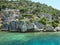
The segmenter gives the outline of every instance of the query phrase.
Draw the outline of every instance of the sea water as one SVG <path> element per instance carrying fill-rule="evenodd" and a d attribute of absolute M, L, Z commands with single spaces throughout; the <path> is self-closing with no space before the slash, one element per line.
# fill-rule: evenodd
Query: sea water
<path fill-rule="evenodd" d="M 38 32 L 26 33 L 16 33 L 12 32 L 14 33 L 8 32 L 0 32 L 0 45 L 60 45 L 60 32 Z"/>

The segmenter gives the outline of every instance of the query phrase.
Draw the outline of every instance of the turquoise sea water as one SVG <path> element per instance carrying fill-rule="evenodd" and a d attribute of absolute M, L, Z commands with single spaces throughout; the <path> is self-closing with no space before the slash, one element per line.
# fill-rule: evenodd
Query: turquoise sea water
<path fill-rule="evenodd" d="M 0 45 L 60 45 L 60 32 L 41 32 L 29 33 L 16 33 L 4 32 L 0 32 Z"/>

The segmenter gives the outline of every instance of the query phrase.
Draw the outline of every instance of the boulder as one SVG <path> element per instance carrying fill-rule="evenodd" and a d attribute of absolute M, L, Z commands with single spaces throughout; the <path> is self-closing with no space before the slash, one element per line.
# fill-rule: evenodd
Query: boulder
<path fill-rule="evenodd" d="M 20 21 L 20 26 L 19 26 L 21 30 L 21 32 L 29 32 L 33 31 L 34 26 L 33 23 L 24 21 Z"/>
<path fill-rule="evenodd" d="M 43 31 L 44 27 L 44 25 L 43 24 L 38 22 L 34 22 L 34 30 L 37 31 Z"/>
<path fill-rule="evenodd" d="M 57 31 L 60 31 L 60 27 L 55 27 L 56 32 Z"/>
<path fill-rule="evenodd" d="M 10 23 L 8 27 L 9 32 L 10 31 L 15 31 L 13 32 L 18 31 L 16 27 L 16 23 L 18 22 L 13 21 L 11 22 Z"/>
<path fill-rule="evenodd" d="M 34 24 L 32 22 L 28 22 L 27 25 L 27 31 L 34 31 Z"/>
<path fill-rule="evenodd" d="M 26 32 L 27 30 L 26 22 L 22 21 L 21 23 L 20 21 L 20 26 L 21 32 Z"/>
<path fill-rule="evenodd" d="M 8 31 L 8 27 L 9 25 L 5 23 L 5 24 L 2 25 L 2 29 L 0 30 L 4 31 Z"/>
<path fill-rule="evenodd" d="M 46 26 L 43 31 L 48 32 L 54 32 L 54 30 L 55 32 L 54 27 L 50 26 Z"/>

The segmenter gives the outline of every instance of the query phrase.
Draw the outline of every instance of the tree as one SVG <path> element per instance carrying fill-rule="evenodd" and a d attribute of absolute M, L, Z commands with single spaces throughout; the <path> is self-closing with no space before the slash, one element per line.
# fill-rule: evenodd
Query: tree
<path fill-rule="evenodd" d="M 57 23 L 53 21 L 52 24 L 52 25 L 54 28 L 58 26 L 58 23 Z"/>
<path fill-rule="evenodd" d="M 47 21 L 44 17 L 40 19 L 39 22 L 45 25 L 46 25 Z"/>

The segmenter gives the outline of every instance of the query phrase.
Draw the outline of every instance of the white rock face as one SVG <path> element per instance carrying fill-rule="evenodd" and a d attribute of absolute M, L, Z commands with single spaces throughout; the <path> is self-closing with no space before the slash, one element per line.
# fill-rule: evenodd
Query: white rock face
<path fill-rule="evenodd" d="M 57 27 L 54 29 L 60 31 L 60 27 Z"/>
<path fill-rule="evenodd" d="M 42 31 L 44 29 L 39 29 L 35 24 L 34 26 L 34 31 Z"/>

